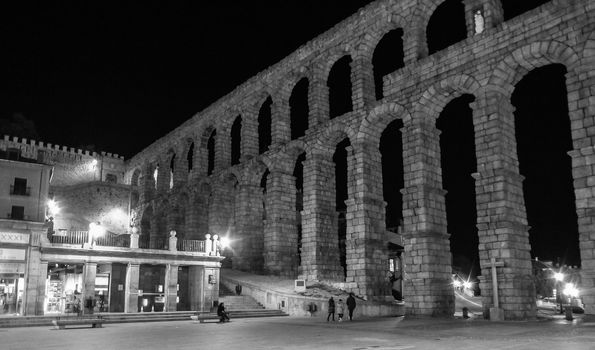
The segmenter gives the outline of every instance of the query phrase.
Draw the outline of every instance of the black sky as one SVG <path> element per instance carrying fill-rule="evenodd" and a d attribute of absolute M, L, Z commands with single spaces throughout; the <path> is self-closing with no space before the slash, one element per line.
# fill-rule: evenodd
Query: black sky
<path fill-rule="evenodd" d="M 0 30 L 5 62 L 2 66 L 1 92 L 4 100 L 0 105 L 0 118 L 7 118 L 17 111 L 35 121 L 41 140 L 71 146 L 94 144 L 98 150 L 114 152 L 130 157 L 254 75 L 282 59 L 300 46 L 355 12 L 372 0 L 261 0 L 263 1 L 171 2 L 114 3 L 106 2 L 42 2 L 35 6 L 0 5 Z"/>

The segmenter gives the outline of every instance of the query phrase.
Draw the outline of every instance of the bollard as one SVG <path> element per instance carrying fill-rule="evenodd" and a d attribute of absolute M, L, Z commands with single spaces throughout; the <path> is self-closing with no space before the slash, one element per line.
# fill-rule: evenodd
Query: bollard
<path fill-rule="evenodd" d="M 573 319 L 572 310 L 572 306 L 567 306 L 565 310 L 565 319 L 569 321 L 572 321 Z"/>
<path fill-rule="evenodd" d="M 468 313 L 468 309 L 467 307 L 463 307 L 462 312 L 462 314 L 464 319 L 468 319 L 469 317 Z"/>

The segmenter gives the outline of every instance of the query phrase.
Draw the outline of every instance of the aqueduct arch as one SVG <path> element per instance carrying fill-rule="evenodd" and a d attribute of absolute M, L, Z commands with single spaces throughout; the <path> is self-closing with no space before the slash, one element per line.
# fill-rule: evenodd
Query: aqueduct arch
<path fill-rule="evenodd" d="M 448 233 L 441 165 L 440 133 L 435 122 L 449 102 L 464 94 L 473 94 L 472 113 L 477 169 L 474 175 L 481 272 L 480 285 L 485 310 L 493 305 L 490 259 L 494 258 L 505 265 L 497 268 L 499 301 L 506 319 L 532 318 L 535 314 L 535 294 L 528 278 L 531 262 L 521 176 L 519 170 L 511 96 L 517 83 L 532 69 L 556 62 L 567 68 L 566 81 L 573 148 L 571 152 L 585 302 L 588 313 L 595 313 L 595 251 L 592 231 L 593 193 L 593 117 L 594 37 L 583 33 L 592 25 L 593 9 L 585 11 L 588 0 L 575 0 L 562 9 L 558 1 L 551 1 L 504 21 L 501 0 L 463 0 L 467 38 L 429 56 L 426 34 L 428 22 L 443 0 L 379 0 L 369 5 L 255 77 L 128 161 L 127 179 L 140 167 L 138 212 L 152 204 L 155 216 L 173 207 L 158 205 L 170 197 L 171 204 L 179 191 L 187 191 L 193 215 L 188 224 L 198 237 L 224 225 L 239 243 L 233 257 L 235 267 L 257 272 L 330 283 L 374 301 L 390 297 L 390 287 L 385 278 L 388 254 L 383 180 L 380 147 L 381 134 L 392 121 L 399 120 L 403 159 L 402 236 L 406 274 L 404 294 L 409 314 L 430 315 L 452 315 L 454 310 Z M 401 27 L 404 66 L 382 76 L 382 100 L 375 101 L 373 55 L 383 35 Z M 352 110 L 330 119 L 327 80 L 333 64 L 346 55 L 351 57 L 349 78 Z M 333 155 L 338 143 L 348 138 L 345 214 L 345 248 L 339 247 Z M 290 100 L 293 89 L 304 76 L 308 79 L 308 128 L 292 138 Z M 189 141 L 174 147 L 181 139 L 194 141 L 191 176 L 176 182 L 172 191 L 164 191 L 162 175 L 169 167 L 166 151 L 173 147 L 176 155 L 176 176 L 187 172 Z M 303 208 L 297 216 L 295 171 L 297 158 L 305 152 L 303 167 Z M 231 167 L 231 129 L 234 117 L 241 115 L 239 161 Z M 153 171 L 159 165 L 157 190 L 153 188 Z M 485 29 L 477 31 L 478 17 Z M 345 249 L 345 261 L 342 266 L 341 249 Z M 266 195 L 260 184 L 265 177 Z M 208 142 L 216 129 L 216 140 Z"/>

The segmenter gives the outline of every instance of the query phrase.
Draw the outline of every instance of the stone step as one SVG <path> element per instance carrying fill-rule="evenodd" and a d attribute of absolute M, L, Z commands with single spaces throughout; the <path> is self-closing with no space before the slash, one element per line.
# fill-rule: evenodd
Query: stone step
<path fill-rule="evenodd" d="M 226 309 L 230 311 L 232 310 L 255 309 L 263 309 L 265 308 L 252 297 L 248 295 L 241 295 L 239 296 L 227 296 L 219 298 L 219 303 L 224 303 Z"/>
<path fill-rule="evenodd" d="M 180 312 L 168 312 L 124 313 L 106 313 L 91 315 L 87 315 L 82 317 L 97 317 L 101 316 L 104 320 L 104 324 L 117 323 L 146 322 L 183 321 L 189 321 L 192 316 L 196 316 L 197 312 L 189 311 L 182 311 Z M 32 316 L 30 317 L 12 317 L 0 318 L 0 328 L 15 327 L 52 326 L 52 321 L 59 317 L 62 319 L 76 319 L 78 316 Z M 245 310 L 230 310 L 230 317 L 235 318 L 275 317 L 289 315 L 279 310 L 255 309 L 249 309 Z"/>

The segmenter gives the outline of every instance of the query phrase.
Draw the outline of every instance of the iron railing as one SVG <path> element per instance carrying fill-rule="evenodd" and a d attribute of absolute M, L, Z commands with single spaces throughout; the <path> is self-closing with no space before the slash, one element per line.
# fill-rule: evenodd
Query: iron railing
<path fill-rule="evenodd" d="M 30 196 L 31 188 L 32 187 L 18 186 L 10 185 L 10 193 L 11 195 Z"/>
<path fill-rule="evenodd" d="M 198 252 L 205 252 L 205 241 L 203 240 L 178 240 L 177 245 L 177 251 Z"/>

